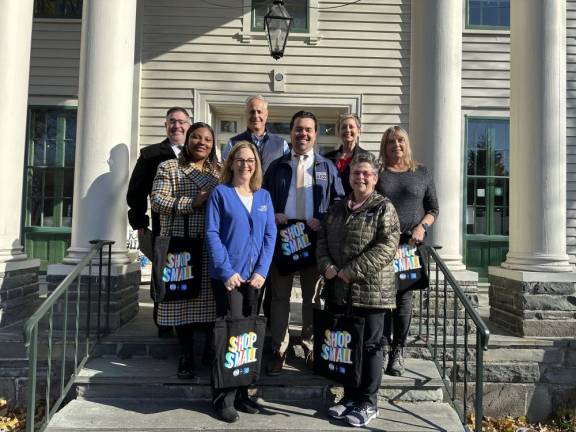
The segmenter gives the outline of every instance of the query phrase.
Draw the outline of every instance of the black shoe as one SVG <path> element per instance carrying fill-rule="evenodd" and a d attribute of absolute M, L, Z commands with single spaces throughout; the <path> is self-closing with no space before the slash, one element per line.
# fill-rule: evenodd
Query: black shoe
<path fill-rule="evenodd" d="M 226 408 L 215 408 L 216 413 L 221 420 L 228 423 L 233 423 L 239 420 L 239 417 L 238 413 L 234 407 L 230 407 Z"/>
<path fill-rule="evenodd" d="M 246 398 L 240 398 L 235 401 L 235 408 L 239 411 L 249 414 L 258 414 L 261 410 L 261 406 L 256 402 L 247 396 Z"/>
<path fill-rule="evenodd" d="M 162 339 L 173 338 L 174 336 L 173 326 L 158 326 L 158 337 Z"/>
<path fill-rule="evenodd" d="M 193 354 L 187 353 L 183 353 L 180 355 L 177 373 L 178 379 L 192 379 L 196 377 L 195 371 L 195 367 L 194 363 Z"/>
<path fill-rule="evenodd" d="M 401 376 L 404 374 L 405 370 L 403 352 L 403 347 L 395 347 L 391 352 L 389 360 L 388 374 L 394 376 Z"/>

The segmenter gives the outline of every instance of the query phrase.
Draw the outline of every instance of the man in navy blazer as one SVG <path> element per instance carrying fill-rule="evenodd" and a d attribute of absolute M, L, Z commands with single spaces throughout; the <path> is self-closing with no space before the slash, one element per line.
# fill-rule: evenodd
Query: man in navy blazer
<path fill-rule="evenodd" d="M 190 126 L 190 118 L 186 109 L 179 107 L 172 107 L 167 111 L 165 121 L 166 139 L 159 143 L 148 146 L 142 149 L 131 176 L 127 192 L 128 216 L 130 225 L 138 234 L 140 248 L 147 257 L 152 259 L 152 239 L 160 233 L 160 222 L 158 214 L 151 212 L 152 218 L 152 230 L 150 231 L 150 219 L 147 214 L 149 197 L 151 192 L 158 165 L 164 161 L 178 157 L 182 147 L 185 143 L 186 134 Z M 172 337 L 172 329 L 168 327 L 159 327 L 158 337 Z M 154 321 L 156 318 L 156 304 L 154 310 Z"/>

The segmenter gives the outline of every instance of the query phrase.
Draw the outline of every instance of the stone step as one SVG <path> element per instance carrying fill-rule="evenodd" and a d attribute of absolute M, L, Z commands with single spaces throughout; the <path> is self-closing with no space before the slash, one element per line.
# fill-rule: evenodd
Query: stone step
<path fill-rule="evenodd" d="M 88 362 L 75 381 L 78 397 L 86 399 L 119 397 L 126 398 L 180 398 L 205 400 L 210 398 L 210 372 L 208 367 L 198 367 L 198 377 L 192 380 L 181 380 L 176 377 L 177 357 L 171 357 L 164 359 L 140 358 L 122 359 L 102 357 L 92 359 Z M 331 402 L 342 392 L 341 387 L 307 369 L 301 358 L 289 358 L 284 370 L 279 376 L 269 377 L 263 372 L 253 392 L 264 399 L 272 401 L 313 399 Z M 406 372 L 403 377 L 383 376 L 378 398 L 383 402 L 390 401 L 418 401 L 439 402 L 443 401 L 443 383 L 434 364 L 430 361 L 415 359 L 406 359 Z"/>
<path fill-rule="evenodd" d="M 209 401 L 126 399 L 117 398 L 109 399 L 104 398 L 95 400 L 73 400 L 55 415 L 47 428 L 48 432 L 153 432 L 224 431 L 237 430 L 254 432 L 283 431 L 312 431 L 317 432 L 350 430 L 350 426 L 343 421 L 331 419 L 326 415 L 326 406 L 316 401 L 284 402 L 272 402 L 260 400 L 264 411 L 260 414 L 252 415 L 240 413 L 240 420 L 232 425 L 216 419 Z M 453 432 L 464 430 L 455 412 L 449 405 L 442 403 L 386 403 L 379 408 L 379 416 L 368 425 L 369 430 L 424 432 L 440 431 Z"/>

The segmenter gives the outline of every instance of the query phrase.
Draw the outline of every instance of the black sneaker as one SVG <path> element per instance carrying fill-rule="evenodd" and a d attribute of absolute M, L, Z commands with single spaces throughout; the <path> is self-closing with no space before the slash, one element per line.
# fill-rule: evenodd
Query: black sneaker
<path fill-rule="evenodd" d="M 388 370 L 388 374 L 394 376 L 401 376 L 404 374 L 405 370 L 403 352 L 403 347 L 395 347 L 391 352 L 389 361 Z"/>
<path fill-rule="evenodd" d="M 352 426 L 356 427 L 360 427 L 368 425 L 368 423 L 379 415 L 378 408 L 374 406 L 369 402 L 363 402 L 363 403 L 355 407 L 346 415 L 345 420 Z"/>

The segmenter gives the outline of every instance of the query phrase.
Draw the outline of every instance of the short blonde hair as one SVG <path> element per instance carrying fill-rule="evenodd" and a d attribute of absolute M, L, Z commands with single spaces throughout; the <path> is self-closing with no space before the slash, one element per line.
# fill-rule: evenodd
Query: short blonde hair
<path fill-rule="evenodd" d="M 254 154 L 255 162 L 255 170 L 250 180 L 250 188 L 252 192 L 255 192 L 261 188 L 262 184 L 262 171 L 259 153 L 254 144 L 244 140 L 245 141 L 240 141 L 235 144 L 230 151 L 224 163 L 220 176 L 220 182 L 224 184 L 232 183 L 233 177 L 232 167 L 235 162 L 235 157 L 238 152 L 243 149 L 249 149 Z"/>
<path fill-rule="evenodd" d="M 412 155 L 412 151 L 408 134 L 404 129 L 399 126 L 390 126 L 384 133 L 381 140 L 380 152 L 378 160 L 383 170 L 387 166 L 386 153 L 386 146 L 389 140 L 396 138 L 403 138 L 405 145 L 405 149 L 403 161 L 410 171 L 414 172 L 418 166 L 418 162 L 413 159 Z"/>

